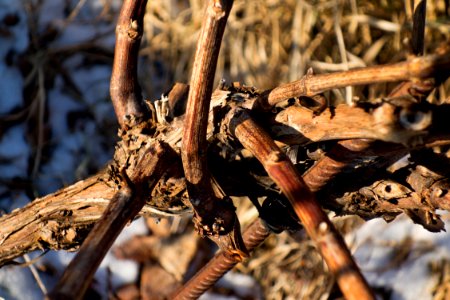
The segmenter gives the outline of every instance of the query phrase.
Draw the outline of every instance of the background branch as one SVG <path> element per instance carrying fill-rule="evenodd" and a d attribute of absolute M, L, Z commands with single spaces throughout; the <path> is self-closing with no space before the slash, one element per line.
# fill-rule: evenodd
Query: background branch
<path fill-rule="evenodd" d="M 355 85 L 363 85 L 384 82 L 389 82 L 402 81 L 416 79 L 424 79 L 436 76 L 436 75 L 448 77 L 450 62 L 450 47 L 445 45 L 433 54 L 421 57 L 417 57 L 404 62 L 386 65 L 382 65 L 334 73 L 313 75 L 308 73 L 300 80 L 285 84 L 271 90 L 265 91 L 258 100 L 263 108 L 269 108 L 282 101 L 292 98 L 303 96 L 313 96 L 324 92 L 331 89 Z"/>

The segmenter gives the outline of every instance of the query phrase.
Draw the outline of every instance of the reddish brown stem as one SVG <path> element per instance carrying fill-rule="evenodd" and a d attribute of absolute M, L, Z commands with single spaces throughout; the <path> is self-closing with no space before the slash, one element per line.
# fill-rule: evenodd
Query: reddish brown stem
<path fill-rule="evenodd" d="M 137 67 L 138 53 L 143 30 L 143 19 L 147 0 L 125 0 L 121 9 L 116 29 L 116 42 L 113 66 L 110 85 L 110 90 L 111 98 L 119 124 L 123 128 L 126 120 L 126 116 L 133 116 L 139 119 L 145 116 L 146 111 L 143 105 L 141 91 L 138 81 L 137 74 Z"/>
<path fill-rule="evenodd" d="M 200 234 L 211 236 L 218 243 L 221 248 L 239 252 L 243 255 L 245 254 L 240 236 L 239 224 L 234 211 L 235 209 L 231 202 L 217 199 L 213 190 L 206 160 L 207 146 L 206 134 L 207 130 L 209 110 L 216 67 L 222 39 L 226 24 L 233 2 L 232 0 L 210 0 L 207 7 L 197 47 L 191 79 L 185 118 L 184 134 L 182 142 L 181 154 L 183 163 L 189 196 L 195 212 L 195 219 L 196 227 Z M 217 238 L 220 235 L 228 235 L 228 237 Z"/>
<path fill-rule="evenodd" d="M 338 142 L 338 145 L 334 147 L 327 155 L 322 158 L 304 174 L 303 179 L 306 184 L 313 193 L 318 191 L 338 174 L 350 163 L 354 160 L 361 157 L 363 152 L 369 148 L 372 140 L 356 139 L 354 140 L 346 140 Z"/>
<path fill-rule="evenodd" d="M 331 271 L 336 277 L 339 285 L 346 299 L 374 299 L 374 295 L 364 278 L 361 274 L 342 238 L 318 204 L 293 164 L 279 148 L 268 134 L 249 117 L 248 113 L 243 110 L 229 112 L 232 116 L 229 127 L 233 135 L 237 137 L 244 147 L 253 153 L 262 164 L 269 175 L 280 188 L 289 200 L 308 234 L 315 243 Z"/>
<path fill-rule="evenodd" d="M 186 111 L 184 131 L 181 154 L 186 178 L 189 184 L 188 191 L 194 207 L 200 214 L 202 210 L 210 211 L 213 205 L 212 198 L 213 193 L 206 163 L 206 156 L 207 148 L 206 135 L 210 100 L 212 93 L 213 83 L 220 46 L 226 23 L 232 5 L 232 1 L 224 1 L 221 7 L 220 2 L 211 0 L 207 6 L 206 13 L 198 43 L 193 67 Z"/>
<path fill-rule="evenodd" d="M 269 108 L 280 102 L 290 98 L 305 96 L 314 96 L 330 89 L 339 88 L 354 85 L 363 85 L 384 82 L 389 82 L 402 81 L 414 79 L 424 79 L 432 77 L 439 73 L 448 72 L 450 64 L 450 48 L 447 46 L 440 49 L 435 54 L 414 58 L 408 61 L 389 65 L 383 65 L 327 74 L 311 75 L 306 75 L 300 80 L 282 85 L 272 90 L 266 91 L 259 99 L 260 105 L 264 108 Z"/>
<path fill-rule="evenodd" d="M 234 256 L 225 251 L 220 251 L 193 277 L 174 295 L 174 299 L 196 299 L 199 297 L 211 287 L 227 272 L 232 269 L 235 265 L 241 261 Z M 243 240 L 248 251 L 252 251 L 264 241 L 269 236 L 270 232 L 263 223 L 261 219 L 257 219 L 247 227 L 243 234 Z"/>
<path fill-rule="evenodd" d="M 157 141 L 149 146 L 136 169 L 124 183 L 125 184 L 114 197 L 83 243 L 78 253 L 66 269 L 62 277 L 54 289 L 48 296 L 49 299 L 81 299 L 89 286 L 96 271 L 106 253 L 126 224 L 132 220 L 142 208 L 146 202 L 146 196 L 153 188 L 161 177 L 171 164 L 172 149 L 168 146 Z M 125 177 L 129 177 L 123 172 Z"/>
<path fill-rule="evenodd" d="M 388 160 L 393 162 L 392 159 L 399 158 L 407 154 L 408 149 L 398 144 L 392 144 L 366 139 L 341 140 L 323 157 L 319 160 L 303 175 L 303 179 L 312 192 L 316 192 L 320 190 L 345 169 L 351 165 L 357 160 L 361 160 L 366 157 L 383 156 L 390 156 Z"/>

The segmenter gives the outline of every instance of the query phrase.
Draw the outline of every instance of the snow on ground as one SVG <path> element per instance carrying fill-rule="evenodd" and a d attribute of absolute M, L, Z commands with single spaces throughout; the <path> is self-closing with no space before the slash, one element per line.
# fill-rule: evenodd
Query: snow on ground
<path fill-rule="evenodd" d="M 109 97 L 109 81 L 112 68 L 108 65 L 94 65 L 86 66 L 81 55 L 75 55 L 63 61 L 63 66 L 69 71 L 76 86 L 81 93 L 81 97 L 74 95 L 66 86 L 61 76 L 57 76 L 52 88 L 46 91 L 45 106 L 48 117 L 48 125 L 51 129 L 51 155 L 40 167 L 34 181 L 34 187 L 39 195 L 45 195 L 86 176 L 86 165 L 100 169 L 112 156 L 112 147 L 108 149 L 99 145 L 112 144 L 116 135 L 104 137 L 97 125 L 115 121 L 114 113 Z M 93 18 L 98 16 L 102 8 L 102 1 L 87 1 L 82 7 L 77 17 L 69 23 L 65 22 L 64 7 L 65 1 L 49 0 L 43 2 L 42 10 L 49 13 L 39 13 L 38 31 L 44 31 L 50 24 L 61 31 L 61 35 L 48 47 L 56 49 L 94 41 L 96 45 L 101 45 L 114 49 L 114 25 L 108 22 L 88 22 Z M 17 66 L 5 64 L 7 60 L 13 60 L 28 47 L 28 28 L 25 10 L 20 1 L 2 0 L 0 4 L 0 22 L 8 15 L 19 16 L 19 22 L 10 28 L 10 35 L 0 35 L 0 73 L 2 77 L 0 84 L 0 117 L 8 116 L 14 109 L 20 109 L 24 104 L 22 98 L 25 79 Z M 19 180 L 28 180 L 33 162 L 28 158 L 33 157 L 26 125 L 20 124 L 5 128 L 0 137 L 0 206 L 5 212 L 23 206 L 31 200 L 24 192 L 9 191 L 9 182 Z M 38 286 L 29 268 L 11 265 L 0 268 L 0 297 L 7 299 L 43 299 L 43 293 Z M 136 280 L 139 266 L 134 262 L 116 259 L 112 254 L 108 253 L 97 272 L 95 281 L 99 290 L 105 298 L 109 282 L 115 287 Z M 51 289 L 57 278 L 75 254 L 62 251 L 55 252 L 51 251 L 38 260 L 37 265 L 48 265 L 56 270 L 56 274 L 49 275 L 41 274 L 40 278 L 47 289 Z M 148 231 L 143 221 L 139 220 L 126 227 L 116 242 L 117 243 L 135 234 L 144 234 Z M 70 115 L 78 112 L 86 112 L 87 117 L 69 126 Z M 38 251 L 29 255 L 32 259 L 42 254 Z M 80 1 L 72 1 L 75 5 Z"/>
<path fill-rule="evenodd" d="M 354 255 L 360 267 L 370 284 L 375 287 L 387 287 L 392 289 L 391 300 L 432 299 L 431 293 L 436 284 L 436 278 L 430 273 L 430 265 L 433 261 L 437 263 L 445 259 L 450 259 L 450 236 L 447 232 L 433 233 L 426 230 L 419 225 L 413 224 L 411 220 L 405 216 L 401 216 L 390 224 L 381 219 L 371 220 L 350 235 L 353 242 Z M 450 222 L 446 221 L 446 228 L 450 228 Z"/>

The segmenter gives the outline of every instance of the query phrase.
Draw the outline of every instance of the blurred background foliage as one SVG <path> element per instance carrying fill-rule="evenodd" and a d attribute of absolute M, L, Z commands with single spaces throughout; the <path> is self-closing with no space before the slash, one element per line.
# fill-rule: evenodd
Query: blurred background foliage
<path fill-rule="evenodd" d="M 300 79 L 311 66 L 316 73 L 332 72 L 367 66 L 397 62 L 406 59 L 411 52 L 410 39 L 412 24 L 412 16 L 411 1 L 347 1 L 335 0 L 331 1 L 275 0 L 239 0 L 234 2 L 225 33 L 216 74 L 216 82 L 222 78 L 228 81 L 237 81 L 263 90 L 275 87 L 280 84 Z M 197 40 L 203 16 L 203 0 L 181 0 L 161 1 L 155 0 L 148 3 L 144 30 L 145 40 L 141 53 L 149 63 L 142 71 L 144 75 L 143 85 L 150 96 L 168 88 L 174 81 L 188 82 Z M 430 53 L 449 37 L 450 32 L 449 11 L 445 0 L 440 1 L 427 1 L 427 21 L 425 43 L 425 53 Z M 374 86 L 357 88 L 353 95 L 357 101 L 383 96 L 392 88 L 392 84 L 379 84 Z M 343 100 L 343 91 L 335 90 L 332 95 L 333 99 Z M 448 87 L 442 90 L 444 98 L 448 93 Z"/>

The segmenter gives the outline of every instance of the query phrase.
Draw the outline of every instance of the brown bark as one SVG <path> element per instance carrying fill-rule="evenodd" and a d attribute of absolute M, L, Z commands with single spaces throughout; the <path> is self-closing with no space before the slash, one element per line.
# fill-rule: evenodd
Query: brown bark
<path fill-rule="evenodd" d="M 237 256 L 244 257 L 248 255 L 240 235 L 240 228 L 233 204 L 229 199 L 219 199 L 215 194 L 212 186 L 206 159 L 207 147 L 206 133 L 208 126 L 208 118 L 214 78 L 220 47 L 228 16 L 234 1 L 230 0 L 219 1 L 215 0 L 210 0 L 206 8 L 205 17 L 197 46 L 191 80 L 185 119 L 181 153 L 189 197 L 195 213 L 194 220 L 197 229 L 201 235 L 207 235 L 217 243 L 222 249 L 234 252 Z"/>
<path fill-rule="evenodd" d="M 141 89 L 138 83 L 137 72 L 137 66 L 138 54 L 143 31 L 143 19 L 147 0 L 125 0 L 120 13 L 116 29 L 116 43 L 114 56 L 114 60 L 111 78 L 110 89 L 111 98 L 119 124 L 122 128 L 125 123 L 127 116 L 133 116 L 137 119 L 141 119 L 145 117 L 146 111 L 142 101 Z"/>
<path fill-rule="evenodd" d="M 327 74 L 306 75 L 300 80 L 285 84 L 271 90 L 264 92 L 259 99 L 260 106 L 267 109 L 275 105 L 280 102 L 291 98 L 303 96 L 313 96 L 324 92 L 331 89 L 355 85 L 363 85 L 384 82 L 390 82 L 403 81 L 415 79 L 425 79 L 449 73 L 450 55 L 449 46 L 446 45 L 433 54 L 422 57 L 417 57 L 404 62 L 394 64 L 377 66 Z"/>
<path fill-rule="evenodd" d="M 197 297 L 245 256 L 270 233 L 259 219 L 250 226 L 241 240 L 239 223 L 232 203 L 212 186 L 206 159 L 208 144 L 207 131 L 215 133 L 218 125 L 231 125 L 231 130 L 244 146 L 258 158 L 271 177 L 289 199 L 310 236 L 316 243 L 331 271 L 335 274 L 345 296 L 351 299 L 368 299 L 373 297 L 343 241 L 317 203 L 307 184 L 314 191 L 319 191 L 354 161 L 365 156 L 394 154 L 391 158 L 407 152 L 405 145 L 412 148 L 426 143 L 449 144 L 447 129 L 448 106 L 418 106 L 401 98 L 363 107 L 341 107 L 324 109 L 321 104 L 314 113 L 303 107 L 293 106 L 279 113 L 275 119 L 274 133 L 282 142 L 300 145 L 327 140 L 354 139 L 341 141 L 302 178 L 293 165 L 281 151 L 269 135 L 243 113 L 229 113 L 231 122 L 215 119 L 212 128 L 208 128 L 208 115 L 212 114 L 210 104 L 226 113 L 235 106 L 252 107 L 268 109 L 286 99 L 304 95 L 313 97 L 333 88 L 381 82 L 409 80 L 390 96 L 416 96 L 411 91 L 419 93 L 421 97 L 430 92 L 435 82 L 448 77 L 450 62 L 448 45 L 428 56 L 390 65 L 373 67 L 331 74 L 314 75 L 310 73 L 301 79 L 266 92 L 259 97 L 243 93 L 236 97 L 229 92 L 218 93 L 217 98 L 211 101 L 213 80 L 223 33 L 233 0 L 210 0 L 208 6 L 197 48 L 188 100 L 181 154 L 189 193 L 194 210 L 197 229 L 201 234 L 210 236 L 223 250 L 176 296 L 191 298 Z M 168 167 L 168 159 L 164 155 L 172 150 L 162 142 L 154 141 L 155 136 L 176 148 L 182 135 L 177 127 L 182 123 L 181 118 L 157 126 L 151 122 L 143 104 L 137 77 L 137 62 L 146 0 L 125 0 L 119 18 L 116 31 L 117 39 L 111 85 L 111 97 L 121 130 L 121 140 L 110 169 L 51 195 L 37 200 L 22 209 L 0 218 L 0 264 L 26 252 L 39 248 L 75 249 L 103 210 L 103 215 L 96 224 L 50 298 L 67 298 L 82 296 L 103 256 L 121 230 L 141 209 L 151 211 L 151 207 L 146 205 L 147 196 Z M 431 231 L 441 230 L 443 224 L 433 210 L 440 208 L 450 209 L 449 184 L 445 176 L 430 174 L 419 166 L 406 179 L 412 190 L 405 184 L 387 180 L 382 180 L 338 199 L 343 208 L 358 214 L 367 207 L 376 214 L 404 212 Z M 414 54 L 422 55 L 426 2 L 422 0 L 414 13 L 413 44 Z M 188 85 L 176 85 L 169 95 L 169 107 L 172 118 L 180 116 L 184 110 L 182 98 L 188 93 Z M 404 144 L 403 146 L 386 144 L 382 152 L 374 147 L 374 140 Z M 154 209 L 155 215 L 166 215 L 163 211 Z M 225 138 L 222 142 L 233 144 Z M 371 204 L 364 207 L 364 200 Z"/>
<path fill-rule="evenodd" d="M 327 195 L 343 207 L 341 213 L 346 214 L 356 214 L 366 219 L 382 217 L 389 221 L 393 220 L 399 214 L 404 213 L 410 217 L 414 222 L 421 225 L 428 230 L 432 232 L 438 232 L 444 230 L 445 224 L 441 221 L 440 217 L 435 211 L 439 209 L 450 210 L 450 196 L 448 192 L 450 189 L 450 181 L 445 177 L 435 173 L 422 166 L 417 166 L 406 178 L 406 182 L 404 183 L 389 179 L 384 179 L 378 180 L 370 185 L 362 187 L 352 192 L 348 192 L 342 195 L 329 194 Z"/>
<path fill-rule="evenodd" d="M 36 199 L 25 207 L 16 210 L 0 218 L 0 266 L 5 264 L 17 257 L 37 249 L 70 250 L 74 250 L 78 248 L 93 225 L 100 217 L 117 192 L 116 185 L 107 182 L 107 174 L 103 172 L 43 197 Z M 188 209 L 177 209 L 165 211 L 146 204 L 141 211 L 139 215 L 163 217 L 189 213 Z"/>
<path fill-rule="evenodd" d="M 131 221 L 146 203 L 146 197 L 169 167 L 173 156 L 172 149 L 166 145 L 156 141 L 148 145 L 140 157 L 137 167 L 132 170 L 129 175 L 123 169 L 123 185 L 109 204 L 102 215 L 84 241 L 78 253 L 66 269 L 62 277 L 54 289 L 48 295 L 48 299 L 81 299 L 84 295 L 91 282 L 96 270 L 109 249 L 126 224 Z"/>
<path fill-rule="evenodd" d="M 342 292 L 347 299 L 375 299 L 374 295 L 364 278 L 360 272 L 343 240 L 317 202 L 295 167 L 289 159 L 278 147 L 269 135 L 256 124 L 245 111 L 235 112 L 231 118 L 229 127 L 232 134 L 236 136 L 245 148 L 251 152 L 261 163 L 269 175 L 280 188 L 290 202 L 308 234 L 315 243 L 331 272 L 335 275 Z"/>
<path fill-rule="evenodd" d="M 104 172 L 93 176 L 41 198 L 36 199 L 28 205 L 16 210 L 9 214 L 0 217 L 0 266 L 5 264 L 17 257 L 32 251 L 40 249 L 67 250 L 76 250 L 80 245 L 93 225 L 100 217 L 117 192 L 117 187 L 103 179 L 108 177 Z M 165 217 L 190 213 L 190 209 L 180 207 L 167 210 L 162 209 L 146 204 L 138 214 L 142 216 Z"/>
<path fill-rule="evenodd" d="M 0 265 L 28 252 L 38 249 L 76 249 L 80 244 L 93 224 L 100 216 L 117 191 L 117 185 L 108 178 L 108 172 L 104 171 L 95 176 L 74 184 L 55 193 L 36 200 L 24 207 L 0 218 Z M 292 130 L 289 140 L 294 143 L 305 144 L 305 135 L 314 141 L 323 141 L 329 139 L 343 139 L 349 136 L 340 126 L 350 126 L 347 121 L 353 119 L 370 119 L 370 115 L 360 108 L 349 108 L 345 106 L 336 108 L 334 117 L 328 116 L 328 110 L 316 117 L 311 111 L 304 108 L 291 107 L 281 112 L 277 118 L 289 112 L 291 122 L 283 126 L 283 130 Z M 432 129 L 423 138 L 423 143 L 427 146 L 444 145 L 449 143 L 449 137 L 446 132 L 448 109 L 444 104 L 440 106 L 430 106 L 433 113 Z M 176 148 L 182 136 L 182 123 L 181 118 L 174 121 L 158 133 L 158 138 L 169 143 Z M 181 207 L 168 207 L 145 205 L 140 214 L 149 214 L 160 217 L 189 213 L 188 209 Z M 386 144 L 378 142 L 378 146 L 374 149 L 369 149 L 360 154 L 372 156 L 394 154 L 398 151 L 411 151 L 400 144 Z M 214 103 L 222 103 L 225 99 L 234 97 L 232 93 L 220 91 L 213 96 Z M 363 122 L 356 122 L 362 127 L 350 130 L 350 132 L 370 132 L 373 123 L 363 124 Z M 329 157 L 342 162 L 349 161 L 351 157 L 345 158 L 343 153 L 338 149 L 336 153 L 331 152 Z M 385 133 L 390 136 L 401 136 L 393 128 L 394 132 Z M 296 126 L 294 120 L 303 120 Z M 350 152 L 354 152 L 359 149 L 349 148 Z M 358 153 L 352 153 L 352 157 L 357 157 Z M 436 208 L 442 202 L 436 201 Z M 364 134 L 356 136 L 364 138 Z M 333 167 L 325 164 L 328 169 Z M 253 101 L 250 96 L 247 101 Z M 312 183 L 311 187 L 315 190 L 319 187 L 314 188 Z M 341 125 L 332 125 L 336 122 Z M 276 132 L 279 137 L 283 135 Z M 125 156 L 123 163 L 127 162 Z"/>
<path fill-rule="evenodd" d="M 305 145 L 314 142 L 345 139 L 371 139 L 403 144 L 409 146 L 418 145 L 426 134 L 425 130 L 433 123 L 433 111 L 429 109 L 414 111 L 412 103 L 404 102 L 399 103 L 387 101 L 369 111 L 361 107 L 350 107 L 344 104 L 339 105 L 335 108 L 328 108 L 319 115 L 304 107 L 298 106 L 290 106 L 276 115 L 275 123 L 271 128 L 272 133 L 276 136 L 276 139 L 288 144 Z M 406 116 L 417 116 L 410 119 Z"/>

